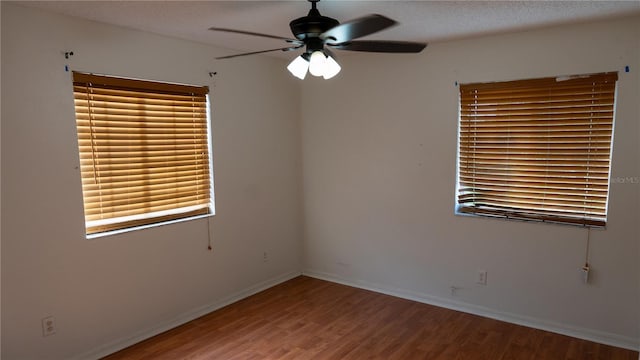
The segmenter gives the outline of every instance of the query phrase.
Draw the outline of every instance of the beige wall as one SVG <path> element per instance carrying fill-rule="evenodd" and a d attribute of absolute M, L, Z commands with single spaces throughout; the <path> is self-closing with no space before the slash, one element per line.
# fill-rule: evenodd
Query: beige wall
<path fill-rule="evenodd" d="M 591 260 L 593 283 L 582 285 L 578 270 L 584 260 L 586 230 L 574 227 L 471 218 L 454 216 L 457 103 L 456 82 L 491 81 L 618 70 L 629 64 L 632 73 L 620 73 L 612 173 L 614 177 L 640 177 L 639 18 L 433 44 L 421 55 L 338 54 L 344 71 L 332 81 L 294 80 L 283 70 L 285 62 L 259 56 L 217 62 L 212 59 L 224 51 L 203 45 L 27 9 L 2 2 L 2 356 L 6 359 L 93 358 L 301 272 L 419 300 L 637 349 L 640 339 L 640 248 L 639 243 L 640 184 L 618 183 L 611 185 L 608 229 L 592 232 Z M 213 102 L 213 129 L 217 214 L 211 222 L 214 252 L 206 251 L 207 221 L 193 221 L 89 241 L 84 238 L 81 197 L 70 79 L 65 63 L 75 70 L 211 86 Z M 57 334 L 43 338 L 39 320 L 50 315 L 56 316 Z M 488 270 L 488 286 L 475 285 L 477 270 Z M 69 49 L 76 54 L 67 61 L 61 54 Z M 207 72 L 219 72 L 213 80 Z"/>
<path fill-rule="evenodd" d="M 2 3 L 2 358 L 6 359 L 51 359 L 90 358 L 171 326 L 256 290 L 301 273 L 301 212 L 299 98 L 298 81 L 282 75 L 285 62 L 257 57 L 222 63 L 212 60 L 224 51 L 202 45 L 51 14 Z M 70 71 L 63 70 L 66 63 L 74 70 L 211 86 L 217 215 L 211 221 L 214 252 L 207 252 L 207 220 L 198 220 L 91 240 L 85 239 Z M 56 318 L 57 334 L 43 338 L 40 321 L 49 314 Z M 65 61 L 62 51 L 74 50 L 74 56 Z M 219 73 L 212 80 L 208 71 Z M 262 260 L 266 250 L 269 262 Z"/>
<path fill-rule="evenodd" d="M 612 177 L 640 177 L 639 118 L 639 58 L 640 17 L 616 21 L 566 26 L 541 30 L 433 44 L 418 56 L 359 54 L 339 57 L 344 71 L 333 81 L 305 81 L 302 99 L 305 220 L 305 273 L 475 313 L 637 349 L 640 343 L 639 231 L 640 215 L 640 183 L 617 183 L 611 184 L 608 229 L 591 231 L 592 284 L 582 284 L 578 270 L 584 264 L 587 230 L 577 227 L 454 216 L 458 98 L 456 83 L 485 82 L 620 70 L 612 165 Z M 488 270 L 488 286 L 476 285 L 477 271 Z M 623 72 L 626 65 L 630 66 L 631 73 Z M 453 296 L 451 286 L 458 288 Z"/>

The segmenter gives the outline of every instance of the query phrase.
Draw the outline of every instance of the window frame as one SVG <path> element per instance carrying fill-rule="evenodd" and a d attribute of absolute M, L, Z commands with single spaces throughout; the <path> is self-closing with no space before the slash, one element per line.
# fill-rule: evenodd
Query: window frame
<path fill-rule="evenodd" d="M 460 215 L 555 223 L 591 227 L 606 227 L 611 176 L 611 167 L 618 72 L 603 73 L 496 82 L 460 84 L 458 95 L 458 131 L 456 161 L 456 187 L 455 214 Z M 560 210 L 566 204 L 576 205 L 580 189 L 569 189 L 569 181 L 560 179 L 566 176 L 556 174 L 563 166 L 554 168 L 550 165 L 559 158 L 579 158 L 587 156 L 586 162 L 562 160 L 561 165 L 578 167 L 587 164 L 584 193 L 585 204 L 582 214 L 570 206 Z M 593 125 L 604 128 L 597 136 L 608 139 L 606 154 L 592 152 L 602 163 L 606 157 L 606 180 L 601 179 L 604 173 L 600 171 L 600 178 L 589 173 L 589 158 L 596 136 L 591 134 L 601 130 Z M 565 110 L 577 113 L 584 110 L 586 92 L 579 93 L 590 86 L 592 90 L 592 108 L 599 105 L 604 113 L 610 113 L 610 119 L 607 125 L 603 125 L 604 120 L 592 110 L 592 114 L 581 118 L 574 114 L 566 115 Z M 566 148 L 573 147 L 575 142 L 588 138 L 587 153 L 572 149 L 576 154 L 558 156 L 557 148 L 565 145 L 555 145 L 552 135 L 561 139 L 567 135 Z M 542 198 L 542 203 L 528 205 L 511 195 L 524 196 L 516 192 L 532 191 L 531 183 L 545 178 L 544 186 L 539 188 L 544 197 L 535 192 L 532 196 Z M 546 146 L 546 158 L 542 157 L 543 151 L 518 149 L 518 142 L 532 142 L 536 135 L 540 137 L 534 145 Z M 511 131 L 507 123 L 514 128 L 526 128 L 519 121 L 547 123 L 523 132 Z M 599 207 L 593 211 L 587 210 L 595 196 L 601 197 L 604 192 L 604 205 L 598 200 Z M 523 98 L 542 91 L 547 92 L 546 99 L 529 100 Z M 521 180 L 523 176 L 536 176 L 533 171 L 541 172 L 544 167 L 546 172 L 544 176 Z M 548 202 L 558 201 L 556 205 L 545 205 L 547 193 L 554 193 Z M 470 99 L 473 90 L 476 94 L 476 104 L 471 104 Z M 546 143 L 540 129 L 546 126 Z M 518 158 L 521 163 L 515 166 L 511 156 Z M 588 184 L 597 184 L 597 191 L 591 190 Z M 502 193 L 498 195 L 498 185 L 501 180 Z M 481 148 L 494 148 L 492 154 Z M 500 206 L 498 196 L 503 196 L 504 202 Z M 469 144 L 477 141 L 472 152 Z M 558 181 L 559 185 L 549 185 L 550 181 Z M 583 90 L 566 90 L 574 86 Z M 547 162 L 544 166 L 531 163 Z M 508 96 L 500 95 L 510 92 L 516 93 Z M 475 122 L 476 129 L 468 128 Z M 470 109 L 475 108 L 476 113 L 472 115 Z M 599 98 L 600 91 L 607 94 Z M 549 189 L 556 186 L 559 190 L 554 191 Z M 479 177 L 484 183 L 479 186 Z M 559 89 L 568 93 L 563 95 Z M 529 110 L 535 107 L 541 110 Z M 532 118 L 524 119 L 525 115 Z"/>
<path fill-rule="evenodd" d="M 72 75 L 76 126 L 78 145 L 86 237 L 92 238 L 211 216 L 215 215 L 215 205 L 209 87 L 198 86 L 94 74 L 74 71 Z"/>

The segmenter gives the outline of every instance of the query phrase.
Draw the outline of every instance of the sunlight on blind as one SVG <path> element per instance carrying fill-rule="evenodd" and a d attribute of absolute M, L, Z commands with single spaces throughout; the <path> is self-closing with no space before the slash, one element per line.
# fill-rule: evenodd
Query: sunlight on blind
<path fill-rule="evenodd" d="M 85 218 L 87 234 L 120 229 L 210 213 L 211 185 L 208 144 L 207 103 L 208 88 L 110 77 L 74 72 L 73 77 L 76 120 L 78 136 Z"/>
<path fill-rule="evenodd" d="M 603 73 L 593 75 L 460 85 L 460 102 L 458 211 L 473 214 L 576 224 L 588 226 L 605 226 L 606 216 L 617 73 Z"/>

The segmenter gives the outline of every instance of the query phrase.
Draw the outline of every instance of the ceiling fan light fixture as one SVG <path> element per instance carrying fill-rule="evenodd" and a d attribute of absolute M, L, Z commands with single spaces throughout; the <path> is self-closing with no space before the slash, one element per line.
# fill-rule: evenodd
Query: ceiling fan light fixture
<path fill-rule="evenodd" d="M 310 65 L 309 61 L 301 55 L 293 60 L 287 67 L 287 68 L 292 75 L 302 80 L 305 78 Z"/>
<path fill-rule="evenodd" d="M 325 62 L 325 68 L 323 76 L 324 79 L 327 80 L 334 77 L 336 75 L 341 71 L 341 68 L 339 64 L 329 55 L 328 55 Z"/>
<path fill-rule="evenodd" d="M 314 51 L 311 55 L 309 62 L 309 72 L 314 76 L 318 77 L 323 76 L 325 72 L 327 56 L 323 52 L 318 50 L 319 51 Z"/>

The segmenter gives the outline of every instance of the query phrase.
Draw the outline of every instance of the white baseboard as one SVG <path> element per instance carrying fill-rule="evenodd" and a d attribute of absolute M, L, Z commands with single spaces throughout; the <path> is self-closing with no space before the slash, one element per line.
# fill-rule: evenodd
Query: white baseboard
<path fill-rule="evenodd" d="M 289 272 L 266 280 L 232 294 L 218 301 L 213 302 L 181 314 L 164 322 L 137 332 L 132 335 L 118 339 L 109 343 L 74 357 L 70 360 L 88 360 L 99 359 L 113 353 L 140 342 L 193 320 L 226 306 L 274 286 L 294 278 L 301 275 L 300 272 Z"/>
<path fill-rule="evenodd" d="M 363 281 L 356 279 L 349 279 L 333 274 L 308 269 L 303 271 L 303 275 L 384 294 L 445 308 L 494 319 L 506 322 L 529 327 L 613 346 L 638 351 L 640 350 L 640 340 L 615 334 L 585 328 L 577 327 L 551 321 L 501 311 L 463 302 L 397 288 L 388 285 Z"/>

